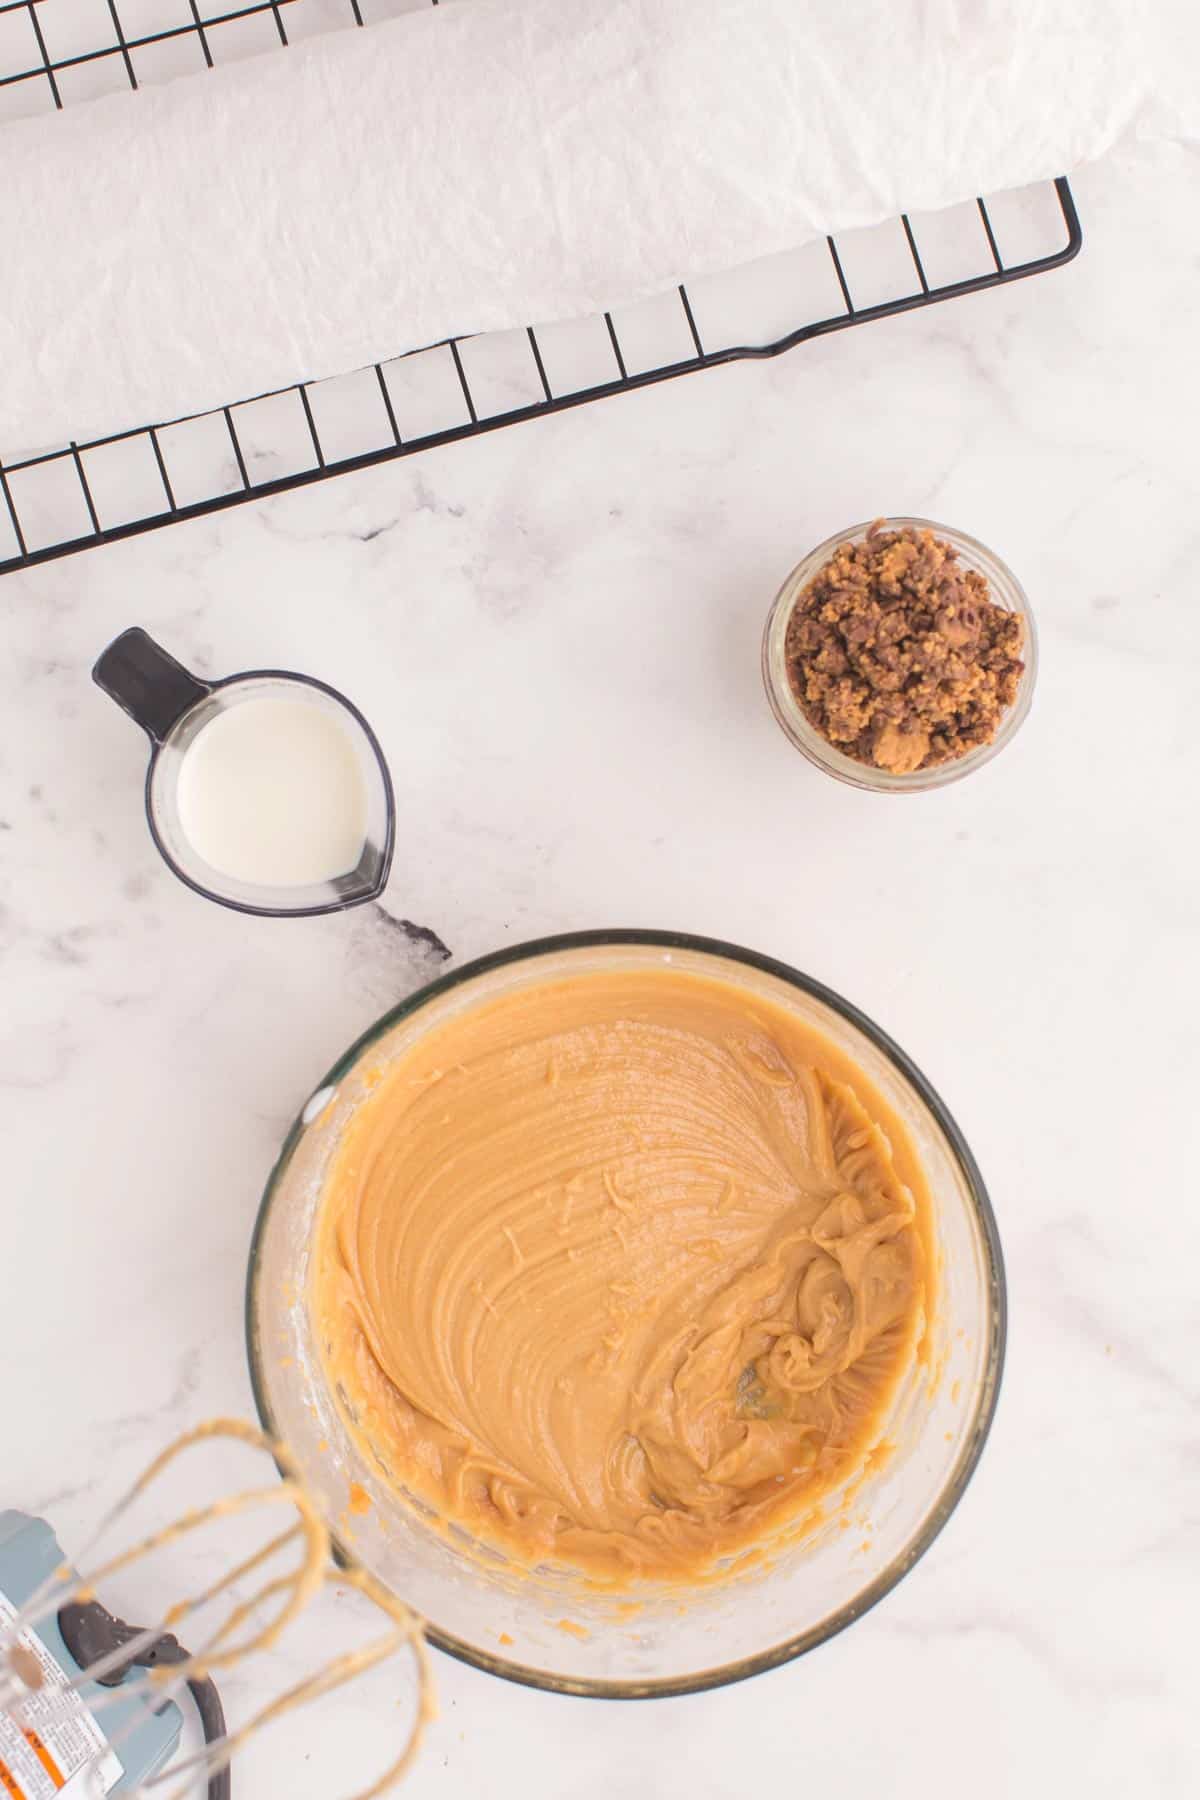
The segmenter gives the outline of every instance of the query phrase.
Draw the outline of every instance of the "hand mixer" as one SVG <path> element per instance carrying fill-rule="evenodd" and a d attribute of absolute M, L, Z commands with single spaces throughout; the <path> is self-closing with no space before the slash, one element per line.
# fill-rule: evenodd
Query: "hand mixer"
<path fill-rule="evenodd" d="M 136 1800 L 169 1790 L 169 1800 L 181 1800 L 205 1779 L 209 1800 L 230 1800 L 230 1760 L 241 1745 L 271 1721 L 354 1680 L 403 1648 L 414 1657 L 418 1701 L 407 1741 L 380 1777 L 353 1800 L 373 1800 L 398 1780 L 412 1762 L 433 1709 L 430 1674 L 419 1619 L 353 1560 L 332 1568 L 329 1533 L 286 1448 L 240 1420 L 213 1420 L 182 1435 L 156 1457 L 96 1529 L 74 1567 L 64 1559 L 49 1524 L 22 1513 L 0 1511 L 0 1795 L 5 1800 L 102 1800 L 112 1792 Z M 279 1694 L 236 1730 L 228 1731 L 214 1677 L 269 1649 L 328 1581 L 359 1592 L 388 1622 L 383 1635 L 334 1657 Z M 155 1624 L 136 1628 L 113 1616 L 95 1596 L 99 1585 L 224 1521 L 249 1518 L 257 1530 L 261 1513 L 282 1515 L 285 1523 L 205 1585 L 166 1606 Z M 284 1479 L 266 1486 L 225 1493 L 209 1504 L 189 1507 L 117 1552 L 100 1549 L 117 1535 L 133 1509 L 185 1452 L 221 1441 L 272 1455 Z M 193 1697 L 205 1741 L 202 1751 L 177 1757 L 184 1720 L 174 1698 L 186 1687 Z M 202 1633 L 195 1653 L 183 1649 L 175 1632 Z"/>

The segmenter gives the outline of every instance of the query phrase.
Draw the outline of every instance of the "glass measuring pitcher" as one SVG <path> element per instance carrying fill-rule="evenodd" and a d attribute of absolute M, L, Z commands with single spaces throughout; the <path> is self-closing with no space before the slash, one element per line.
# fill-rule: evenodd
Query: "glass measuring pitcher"
<path fill-rule="evenodd" d="M 310 676 L 282 670 L 254 670 L 206 683 L 183 667 L 141 628 L 130 628 L 109 644 L 94 666 L 93 679 L 147 733 L 152 746 L 145 787 L 145 808 L 152 839 L 173 873 L 197 893 L 239 911 L 269 916 L 306 916 L 340 910 L 377 898 L 386 884 L 395 843 L 394 793 L 382 749 L 364 717 L 343 694 Z M 312 836 L 319 826 L 329 839 L 330 869 L 320 867 L 324 845 Z M 292 823 L 300 841 L 289 848 L 285 834 Z M 236 757 L 244 760 L 244 780 L 237 781 Z"/>

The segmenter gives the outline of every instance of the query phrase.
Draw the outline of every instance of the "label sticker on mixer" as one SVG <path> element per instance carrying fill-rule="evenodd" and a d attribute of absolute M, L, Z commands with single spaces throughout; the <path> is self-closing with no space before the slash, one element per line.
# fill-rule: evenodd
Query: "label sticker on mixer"
<path fill-rule="evenodd" d="M 21 1700 L 18 1720 L 0 1710 L 0 1800 L 88 1800 L 95 1793 L 108 1794 L 124 1772 L 97 1719 L 77 1694 L 67 1692 L 68 1676 L 36 1633 L 26 1628 L 9 1638 L 9 1630 L 18 1615 L 10 1600 L 0 1591 L 0 1632 L 10 1653 L 18 1647 L 27 1663 L 32 1659 L 40 1670 L 42 1686 Z M 87 1770 L 95 1758 L 96 1781 L 89 1785 Z"/>

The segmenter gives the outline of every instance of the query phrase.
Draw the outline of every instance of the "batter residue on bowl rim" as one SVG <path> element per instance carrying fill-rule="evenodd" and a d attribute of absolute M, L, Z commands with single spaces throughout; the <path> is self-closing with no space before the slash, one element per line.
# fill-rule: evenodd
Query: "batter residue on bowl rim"
<path fill-rule="evenodd" d="M 482 1003 L 434 1027 L 389 1065 L 356 1109 L 335 1152 L 319 1207 L 312 1304 L 327 1372 L 375 1462 L 451 1521 L 529 1564 L 552 1558 L 600 1578 L 695 1576 L 840 1485 L 864 1465 L 926 1324 L 929 1197 L 906 1132 L 861 1070 L 821 1033 L 758 994 L 680 969 L 550 979 Z"/>

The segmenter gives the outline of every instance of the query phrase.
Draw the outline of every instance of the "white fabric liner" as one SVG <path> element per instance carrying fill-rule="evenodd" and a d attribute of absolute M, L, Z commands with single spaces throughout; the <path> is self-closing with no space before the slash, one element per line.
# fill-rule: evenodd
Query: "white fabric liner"
<path fill-rule="evenodd" d="M 339 31 L 249 61 L 0 127 L 0 447 L 32 449 L 166 420 L 379 361 L 444 338 L 597 312 L 823 235 L 1059 175 L 1137 136 L 1200 136 L 1200 7 L 1168 0 L 822 0 L 461 0 L 368 28 Z"/>

